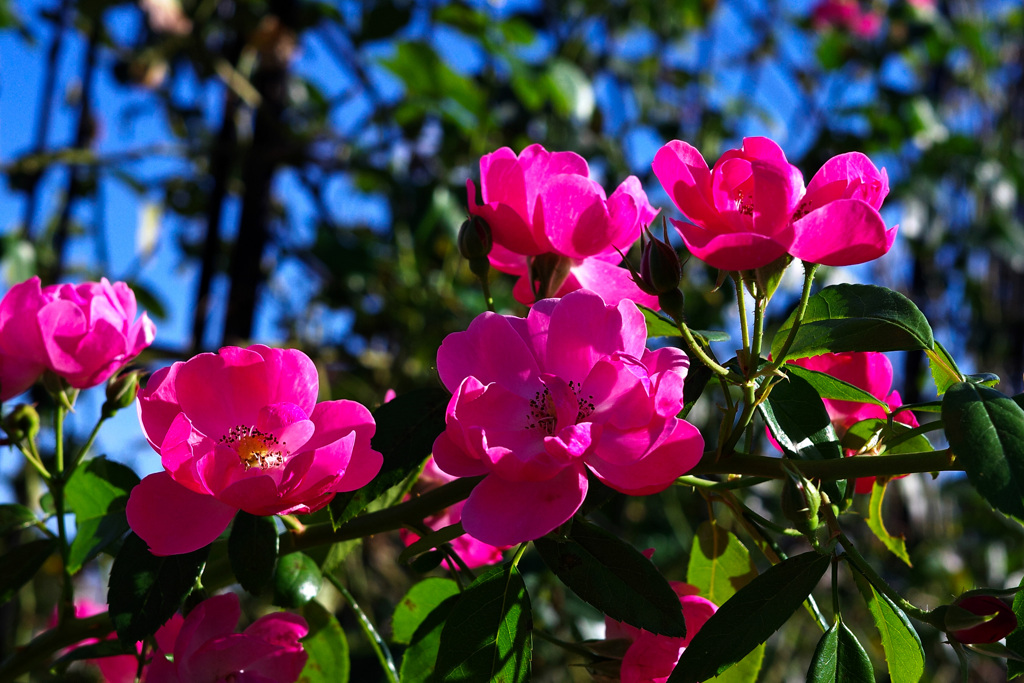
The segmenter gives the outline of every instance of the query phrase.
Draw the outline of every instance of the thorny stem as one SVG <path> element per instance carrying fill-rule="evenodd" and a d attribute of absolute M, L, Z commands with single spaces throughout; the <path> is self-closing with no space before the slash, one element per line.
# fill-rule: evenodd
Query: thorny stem
<path fill-rule="evenodd" d="M 953 454 L 948 450 L 888 455 L 862 456 L 816 461 L 806 461 L 763 456 L 737 454 L 723 462 L 714 462 L 714 451 L 706 452 L 701 462 L 687 473 L 691 476 L 710 474 L 735 475 L 748 475 L 778 479 L 786 477 L 786 466 L 794 469 L 808 479 L 819 479 L 828 481 L 864 477 L 892 476 L 913 473 L 927 473 L 941 471 L 961 471 L 962 467 L 957 466 Z"/>
<path fill-rule="evenodd" d="M 811 291 L 814 276 L 819 266 L 818 264 L 805 264 L 805 275 L 801 297 L 794 316 L 794 323 L 781 347 L 778 356 L 760 373 L 765 376 L 771 376 L 783 363 L 795 339 L 805 314 Z"/>
<path fill-rule="evenodd" d="M 65 507 L 64 490 L 67 480 L 67 474 L 64 470 L 64 435 L 63 430 L 66 413 L 66 408 L 58 402 L 54 414 L 55 448 L 55 473 L 49 483 L 53 498 L 58 529 L 58 537 L 59 547 L 62 563 L 62 585 L 60 606 L 58 615 L 59 619 L 58 623 L 62 623 L 74 617 L 73 592 L 72 578 L 68 568 L 69 554 L 69 547 L 65 516 Z"/>
<path fill-rule="evenodd" d="M 349 590 L 329 571 L 325 576 L 329 581 L 342 595 L 352 608 L 383 669 L 389 683 L 399 683 L 398 673 L 391 653 L 367 615 L 358 604 Z"/>
<path fill-rule="evenodd" d="M 699 360 L 712 370 L 715 374 L 730 381 L 735 384 L 742 384 L 744 379 L 734 372 L 729 370 L 711 358 L 703 349 L 700 344 L 695 338 L 685 322 L 676 319 L 676 325 L 687 344 L 687 350 L 697 356 Z"/>

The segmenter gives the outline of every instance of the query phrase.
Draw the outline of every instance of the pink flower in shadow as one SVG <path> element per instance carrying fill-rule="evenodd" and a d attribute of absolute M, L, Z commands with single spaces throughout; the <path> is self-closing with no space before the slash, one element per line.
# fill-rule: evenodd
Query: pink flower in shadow
<path fill-rule="evenodd" d="M 440 470 L 457 477 L 487 475 L 469 496 L 462 511 L 463 526 L 472 537 L 493 546 L 509 546 L 542 536 L 572 517 L 586 496 L 588 470 L 610 487 L 633 496 L 661 491 L 700 460 L 704 442 L 694 425 L 675 417 L 683 405 L 683 384 L 689 362 L 682 350 L 667 347 L 653 352 L 645 349 L 646 327 L 643 315 L 629 299 L 610 306 L 594 292 L 579 290 L 562 298 L 539 301 L 524 318 L 485 313 L 477 317 L 466 331 L 448 335 L 438 352 L 437 366 L 442 382 L 454 394 L 447 408 L 446 430 L 435 440 L 432 453 Z"/>
<path fill-rule="evenodd" d="M 679 597 L 686 626 L 686 638 L 676 638 L 654 634 L 608 617 L 605 617 L 606 640 L 621 639 L 631 641 L 621 663 L 620 678 L 622 683 L 664 683 L 669 678 L 685 648 L 704 624 L 717 610 L 717 605 L 697 595 L 698 589 L 692 585 L 680 582 L 668 582 Z"/>
<path fill-rule="evenodd" d="M 836 354 L 828 353 L 813 357 L 799 359 L 786 362 L 812 370 L 822 372 L 864 390 L 887 405 L 892 412 L 903 404 L 898 391 L 892 389 L 893 371 L 891 363 L 885 354 L 876 352 L 850 352 Z M 840 440 L 855 423 L 869 419 L 886 419 L 887 413 L 881 406 L 870 403 L 823 399 L 827 411 Z M 897 413 L 895 421 L 913 427 L 919 426 L 913 412 L 908 410 Z M 856 480 L 856 493 L 870 493 L 875 477 L 863 477 Z M 848 451 L 847 455 L 853 455 L 853 451 Z"/>
<path fill-rule="evenodd" d="M 852 265 L 878 258 L 890 250 L 897 228 L 887 229 L 878 211 L 888 191 L 888 177 L 859 152 L 840 155 L 827 161 L 805 189 L 802 173 L 788 161 L 777 144 L 766 138 L 744 138 L 742 148 L 726 151 L 710 170 L 700 153 L 689 144 L 676 139 L 659 149 L 652 167 L 663 187 L 689 221 L 672 220 L 688 249 L 698 258 L 716 268 L 733 271 L 760 268 L 787 254 L 808 262 L 834 266 Z"/>
<path fill-rule="evenodd" d="M 177 614 L 156 633 L 157 647 L 144 679 L 146 683 L 219 683 L 223 681 L 245 681 L 255 683 L 292 683 L 298 679 L 308 657 L 299 641 L 308 633 L 307 623 L 302 617 L 286 612 L 272 613 L 258 619 L 241 633 L 234 633 L 241 614 L 238 596 L 231 592 L 209 598 L 198 605 L 184 618 Z"/>
<path fill-rule="evenodd" d="M 26 390 L 48 368 L 75 388 L 82 389 L 101 384 L 152 343 L 155 336 L 155 327 L 144 313 L 136 320 L 137 307 L 134 293 L 123 281 L 112 284 L 104 278 L 99 282 L 53 285 L 43 288 L 37 276 L 12 287 L 0 302 L 0 399 L 5 400 Z"/>
<path fill-rule="evenodd" d="M 502 562 L 502 552 L 509 546 L 497 547 L 484 543 L 464 533 L 450 542 L 452 551 L 458 555 L 470 569 Z M 417 483 L 417 488 L 422 492 L 449 482 L 458 478 L 448 474 L 438 468 L 432 456 L 427 462 Z M 460 522 L 465 501 L 461 501 L 425 519 L 423 524 L 435 531 Z M 416 534 L 403 529 L 401 533 L 402 539 L 406 546 L 413 545 L 420 537 Z M 446 558 L 441 564 L 446 568 L 455 569 Z"/>
<path fill-rule="evenodd" d="M 480 162 L 482 205 L 476 202 L 476 187 L 472 180 L 467 181 L 470 213 L 484 218 L 490 227 L 494 244 L 488 258 L 496 269 L 519 276 L 513 292 L 517 300 L 527 305 L 534 303 L 534 274 L 541 282 L 541 298 L 561 296 L 581 288 L 590 289 L 613 303 L 625 298 L 657 308 L 657 298 L 643 293 L 633 282 L 628 271 L 617 266 L 622 259 L 616 248 L 625 252 L 639 238 L 642 227 L 649 225 L 657 214 L 635 176 L 630 176 L 608 197 L 598 183 L 590 179 L 587 162 L 574 152 L 549 152 L 537 143 L 524 149 L 518 157 L 507 146 L 483 157 Z"/>
<path fill-rule="evenodd" d="M 337 492 L 356 490 L 370 481 L 381 469 L 383 457 L 369 445 L 376 426 L 367 408 L 355 402 L 339 400 L 316 403 L 319 381 L 314 363 L 301 351 L 275 349 L 257 345 L 246 348 L 226 347 L 216 354 L 207 352 L 155 372 L 139 395 L 139 415 L 146 437 L 160 455 L 165 471 L 148 476 L 132 490 L 127 506 L 128 522 L 156 556 L 190 552 L 211 543 L 227 526 L 238 509 L 257 515 L 308 513 L 324 507 Z"/>

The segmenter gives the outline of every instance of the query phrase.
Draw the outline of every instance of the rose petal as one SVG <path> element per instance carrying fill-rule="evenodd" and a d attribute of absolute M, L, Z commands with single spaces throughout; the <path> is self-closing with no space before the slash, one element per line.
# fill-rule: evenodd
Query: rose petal
<path fill-rule="evenodd" d="M 229 525 L 238 509 L 221 502 L 211 496 L 196 493 L 176 482 L 164 471 L 146 477 L 132 489 L 126 508 L 128 522 L 133 531 L 148 544 L 151 553 L 158 556 L 183 554 L 197 550 L 213 542 Z"/>

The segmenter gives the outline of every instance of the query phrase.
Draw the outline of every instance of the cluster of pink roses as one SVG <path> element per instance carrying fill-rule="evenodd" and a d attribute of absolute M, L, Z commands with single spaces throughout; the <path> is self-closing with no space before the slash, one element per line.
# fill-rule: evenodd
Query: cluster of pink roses
<path fill-rule="evenodd" d="M 878 211 L 889 189 L 887 175 L 861 153 L 849 153 L 830 158 L 805 187 L 802 173 L 788 161 L 777 144 L 766 138 L 745 138 L 741 148 L 727 151 L 710 170 L 698 150 L 678 139 L 663 146 L 654 157 L 653 172 L 688 221 L 672 221 L 690 252 L 713 267 L 733 271 L 760 268 L 787 254 L 811 263 L 844 266 L 866 262 L 887 253 L 893 242 L 897 228 L 887 228 Z M 507 147 L 485 156 L 480 161 L 482 205 L 477 203 L 475 185 L 469 180 L 469 210 L 490 224 L 494 245 L 488 258 L 496 269 L 521 276 L 513 292 L 523 304 L 583 288 L 597 292 L 610 304 L 626 298 L 651 307 L 655 298 L 642 292 L 616 263 L 657 215 L 635 177 L 630 176 L 607 200 L 601 187 L 587 177 L 587 163 L 573 152 L 549 152 L 533 144 L 516 157 Z"/>
<path fill-rule="evenodd" d="M 77 390 L 101 384 L 152 343 L 155 336 L 155 327 L 144 313 L 136 320 L 136 299 L 130 288 L 123 281 L 112 284 L 105 279 L 78 285 L 64 284 L 42 287 L 38 276 L 12 287 L 0 302 L 0 401 L 5 401 L 24 392 L 36 382 L 44 372 L 51 371 Z"/>

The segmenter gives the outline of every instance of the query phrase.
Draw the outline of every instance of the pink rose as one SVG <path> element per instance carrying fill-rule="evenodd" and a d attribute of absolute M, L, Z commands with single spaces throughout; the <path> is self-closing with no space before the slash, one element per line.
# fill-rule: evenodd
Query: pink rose
<path fill-rule="evenodd" d="M 156 328 L 144 313 L 136 320 L 136 299 L 130 288 L 123 281 L 111 284 L 104 278 L 99 283 L 89 282 L 77 285 L 63 284 L 42 288 L 38 276 L 11 287 L 0 303 L 0 398 L 5 400 L 26 390 L 45 369 L 51 370 L 75 388 L 84 389 L 102 383 L 153 342 Z"/>
<path fill-rule="evenodd" d="M 90 664 L 98 668 L 106 683 L 131 683 L 135 680 L 138 667 L 138 661 L 136 657 L 128 654 L 85 660 Z M 80 597 L 75 599 L 74 610 L 75 618 L 81 619 L 105 612 L 107 607 L 88 598 Z M 97 638 L 91 638 L 79 642 L 71 646 L 67 650 L 100 642 Z M 53 628 L 58 625 L 58 610 L 55 608 L 48 627 Z M 116 639 L 116 634 L 112 633 L 106 639 Z M 136 643 L 136 650 L 141 652 L 141 643 Z"/>
<path fill-rule="evenodd" d="M 837 266 L 860 264 L 886 254 L 895 237 L 896 228 L 888 229 L 877 211 L 889 190 L 886 171 L 878 171 L 866 156 L 855 152 L 831 158 L 805 188 L 801 172 L 788 162 L 777 144 L 766 138 L 744 138 L 743 148 L 726 151 L 711 170 L 697 150 L 685 142 L 675 140 L 662 147 L 655 156 L 653 170 L 667 192 L 690 222 L 672 220 L 690 251 L 711 266 L 726 270 L 744 270 L 762 267 L 787 254 L 808 262 Z"/>
<path fill-rule="evenodd" d="M 814 7 L 813 14 L 814 24 L 818 27 L 831 27 L 848 30 L 856 36 L 865 39 L 872 39 L 880 34 L 883 22 L 883 15 L 878 11 L 862 9 L 858 0 L 823 0 Z"/>
<path fill-rule="evenodd" d="M 447 408 L 446 429 L 435 441 L 432 452 L 439 468 L 456 477 L 487 475 L 473 490 L 462 511 L 463 526 L 472 537 L 494 546 L 508 546 L 543 536 L 570 518 L 586 498 L 588 469 L 608 486 L 634 496 L 661 491 L 700 460 L 704 443 L 696 427 L 675 417 L 683 405 L 683 383 L 689 364 L 684 352 L 675 348 L 647 351 L 644 315 L 628 299 L 609 306 L 594 292 L 579 290 L 562 298 L 538 301 L 525 319 L 484 312 L 465 331 L 448 335 L 438 352 L 437 365 L 442 383 L 454 394 Z"/>
<path fill-rule="evenodd" d="M 631 643 L 626 651 L 621 664 L 620 679 L 622 683 L 665 683 L 674 669 L 685 648 L 700 629 L 717 610 L 717 606 L 708 600 L 698 596 L 696 587 L 682 582 L 669 582 L 679 597 L 682 611 L 687 628 L 687 635 L 683 638 L 676 638 L 654 634 L 605 616 L 606 639 L 625 639 Z"/>
<path fill-rule="evenodd" d="M 626 298 L 657 308 L 656 298 L 642 293 L 632 281 L 628 271 L 616 266 L 623 260 L 615 248 L 625 251 L 639 238 L 641 228 L 650 224 L 658 212 L 650 205 L 637 177 L 629 176 L 608 198 L 599 183 L 590 179 L 587 162 L 574 152 L 549 152 L 536 143 L 524 149 L 518 157 L 507 146 L 483 157 L 480 162 L 482 205 L 476 203 L 476 187 L 472 180 L 467 181 L 470 213 L 486 220 L 490 227 L 494 244 L 489 255 L 490 262 L 498 270 L 520 276 L 513 291 L 517 300 L 528 305 L 535 301 L 530 263 L 543 281 L 542 298 L 560 296 L 581 288 L 594 290 L 611 303 Z"/>
<path fill-rule="evenodd" d="M 127 506 L 128 523 L 156 555 L 180 554 L 201 548 L 216 539 L 239 509 L 257 515 L 308 513 L 324 507 L 337 492 L 356 490 L 367 483 L 381 470 L 382 456 L 369 445 L 376 426 L 368 410 L 356 402 L 339 400 L 316 403 L 319 381 L 314 363 L 301 351 L 273 349 L 257 344 L 248 348 L 226 347 L 218 353 L 204 353 L 155 372 L 139 395 L 139 415 L 146 437 L 161 456 L 165 471 L 148 476 L 132 490 Z"/>
<path fill-rule="evenodd" d="M 502 553 L 507 547 L 496 547 L 482 542 L 468 535 L 462 535 L 450 541 L 452 549 L 470 569 L 498 563 L 503 559 Z M 422 492 L 452 481 L 458 478 L 439 470 L 432 456 L 425 465 L 417 483 L 417 488 Z M 426 526 L 435 531 L 460 522 L 465 501 L 461 501 L 424 520 Z M 403 542 L 408 546 L 416 542 L 420 537 L 416 534 L 403 529 L 401 535 Z M 446 558 L 441 564 L 447 568 L 454 568 Z"/>
<path fill-rule="evenodd" d="M 298 679 L 308 658 L 299 641 L 308 633 L 307 623 L 302 617 L 286 612 L 272 613 L 258 619 L 241 633 L 234 633 L 242 611 L 236 594 L 227 593 L 209 598 L 198 605 L 183 619 L 177 615 L 156 633 L 157 649 L 145 675 L 145 683 L 214 683 L 231 680 L 265 683 L 292 683 Z"/>
<path fill-rule="evenodd" d="M 812 370 L 822 372 L 864 390 L 888 405 L 891 411 L 903 405 L 899 392 L 892 389 L 893 369 L 888 357 L 879 352 L 850 352 L 836 354 L 828 353 L 813 357 L 798 359 L 787 362 Z M 843 436 L 851 426 L 858 422 L 869 419 L 884 419 L 888 416 L 883 408 L 875 404 L 823 399 L 824 404 L 839 437 Z M 856 493 L 870 493 L 875 477 L 863 477 L 856 480 Z M 897 422 L 913 427 L 919 426 L 912 411 L 902 411 L 895 417 Z"/>

